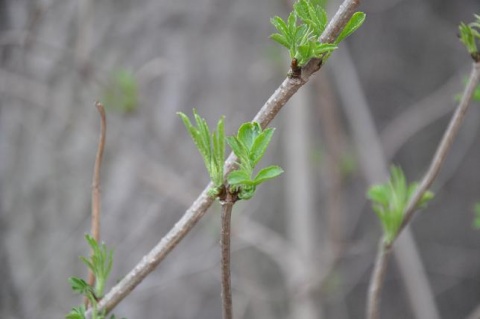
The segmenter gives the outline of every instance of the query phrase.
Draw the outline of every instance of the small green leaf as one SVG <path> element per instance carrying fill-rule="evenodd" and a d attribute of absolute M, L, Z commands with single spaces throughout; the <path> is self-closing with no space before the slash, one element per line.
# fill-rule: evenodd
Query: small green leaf
<path fill-rule="evenodd" d="M 72 308 L 72 310 L 64 317 L 67 319 L 85 319 L 85 311 L 86 313 L 85 306 L 83 305 L 81 306 Z"/>
<path fill-rule="evenodd" d="M 242 184 L 251 185 L 253 185 L 253 183 L 250 176 L 247 171 L 241 170 L 235 170 L 237 171 L 232 171 L 228 176 L 227 180 L 230 185 L 234 186 L 238 186 Z"/>
<path fill-rule="evenodd" d="M 271 39 L 277 42 L 282 45 L 288 49 L 290 49 L 291 45 L 290 43 L 284 35 L 277 33 L 270 35 L 270 37 Z"/>
<path fill-rule="evenodd" d="M 249 150 L 252 148 L 253 143 L 257 137 L 261 132 L 261 128 L 258 123 L 251 122 L 247 122 L 247 123 L 242 124 L 238 131 L 237 137 L 239 141 L 241 141 L 244 146 Z"/>
<path fill-rule="evenodd" d="M 387 183 L 370 187 L 367 193 L 367 197 L 372 201 L 372 207 L 381 222 L 384 233 L 384 238 L 387 243 L 391 243 L 396 237 L 399 229 L 403 221 L 404 216 L 404 212 L 410 200 L 417 188 L 417 183 L 412 183 L 408 185 L 404 174 L 399 167 L 392 166 L 390 178 Z M 423 208 L 433 197 L 433 193 L 428 191 L 423 194 L 421 199 L 417 205 L 417 208 Z"/>
<path fill-rule="evenodd" d="M 74 277 L 69 277 L 68 280 L 71 286 L 71 288 L 74 292 L 82 295 L 86 295 L 87 293 L 91 292 L 91 288 L 89 284 L 84 280 L 80 278 Z"/>
<path fill-rule="evenodd" d="M 267 167 L 260 170 L 254 180 L 254 185 L 258 185 L 266 181 L 274 178 L 280 175 L 284 172 L 282 168 L 278 166 L 273 165 Z"/>
<path fill-rule="evenodd" d="M 354 13 L 349 21 L 336 39 L 335 44 L 338 44 L 354 32 L 362 25 L 365 20 L 366 16 L 365 13 L 361 12 L 358 12 Z"/>
<path fill-rule="evenodd" d="M 374 185 L 369 188 L 367 192 L 367 198 L 381 206 L 388 206 L 390 194 L 389 188 L 384 185 Z"/>
<path fill-rule="evenodd" d="M 289 31 L 287 25 L 283 19 L 277 16 L 274 17 L 270 19 L 272 20 L 270 20 L 273 26 L 277 29 L 280 34 L 288 38 L 286 39 L 288 40 Z"/>
<path fill-rule="evenodd" d="M 254 166 L 259 162 L 264 155 L 273 135 L 274 131 L 274 129 L 273 128 L 269 128 L 265 130 L 262 133 L 257 136 L 251 148 L 251 153 L 250 158 Z"/>

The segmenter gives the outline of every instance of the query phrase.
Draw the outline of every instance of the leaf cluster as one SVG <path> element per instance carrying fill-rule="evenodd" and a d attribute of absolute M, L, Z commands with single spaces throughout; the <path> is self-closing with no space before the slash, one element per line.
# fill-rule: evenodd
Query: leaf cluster
<path fill-rule="evenodd" d="M 273 128 L 262 130 L 260 124 L 255 122 L 249 122 L 241 125 L 236 136 L 231 136 L 227 137 L 227 142 L 239 160 L 239 168 L 229 174 L 227 180 L 232 189 L 239 192 L 239 198 L 244 199 L 250 199 L 254 194 L 257 185 L 274 178 L 283 173 L 283 171 L 279 166 L 273 165 L 262 169 L 253 178 L 253 172 L 255 167 L 262 158 L 270 142 L 274 132 Z"/>
<path fill-rule="evenodd" d="M 197 127 L 193 126 L 188 117 L 184 113 L 180 112 L 177 113 L 181 118 L 203 159 L 211 180 L 215 187 L 210 191 L 210 195 L 214 196 L 218 194 L 219 188 L 223 185 L 225 148 L 224 117 L 221 117 L 217 124 L 217 129 L 211 133 L 205 119 L 200 117 L 194 108 L 193 112 Z"/>
<path fill-rule="evenodd" d="M 476 62 L 480 62 L 480 52 L 477 46 L 480 40 L 480 15 L 474 15 L 476 19 L 473 23 L 466 24 L 462 22 L 459 26 L 459 32 L 460 40 L 465 46 L 472 57 Z"/>
<path fill-rule="evenodd" d="M 385 184 L 375 185 L 370 187 L 367 193 L 367 197 L 372 201 L 372 206 L 374 211 L 377 215 L 381 222 L 384 234 L 384 239 L 387 244 L 391 244 L 396 237 L 404 217 L 404 212 L 412 196 L 418 187 L 418 183 L 412 183 L 408 185 L 404 174 L 400 167 L 392 166 L 390 180 Z M 434 196 L 432 192 L 428 191 L 423 194 L 416 208 L 423 208 Z"/>
<path fill-rule="evenodd" d="M 303 66 L 312 58 L 318 58 L 327 57 L 336 49 L 338 44 L 360 27 L 365 18 L 365 14 L 361 12 L 356 12 L 349 21 L 336 40 L 333 44 L 319 42 L 319 38 L 326 28 L 328 20 L 326 12 L 321 5 L 311 0 L 299 0 L 293 5 L 293 10 L 289 15 L 286 21 L 277 16 L 271 18 L 271 22 L 278 32 L 271 35 L 271 38 L 288 49 L 290 54 L 290 58 L 297 61 L 298 66 Z M 300 21 L 302 23 L 296 24 Z"/>
<path fill-rule="evenodd" d="M 89 258 L 81 256 L 80 258 L 87 266 L 91 270 L 95 277 L 95 286 L 93 287 L 84 280 L 76 277 L 70 277 L 68 280 L 74 292 L 86 297 L 92 306 L 93 312 L 93 319 L 102 319 L 106 318 L 106 313 L 97 311 L 97 306 L 99 301 L 103 296 L 106 281 L 108 280 L 113 264 L 113 250 L 109 250 L 103 242 L 100 246 L 91 235 L 87 234 L 85 238 L 92 251 L 91 255 Z M 82 306 L 72 308 L 72 310 L 66 315 L 65 319 L 85 319 L 86 308 L 83 304 Z M 115 319 L 115 315 L 111 315 L 109 319 Z"/>

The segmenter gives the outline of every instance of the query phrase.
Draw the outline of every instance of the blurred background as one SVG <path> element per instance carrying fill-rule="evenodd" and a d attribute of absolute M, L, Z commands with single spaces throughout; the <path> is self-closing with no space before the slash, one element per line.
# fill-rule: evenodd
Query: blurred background
<path fill-rule="evenodd" d="M 68 276 L 86 277 L 86 268 L 78 258 L 89 253 L 83 237 L 89 230 L 91 180 L 99 130 L 99 117 L 93 103 L 100 99 L 107 107 L 107 141 L 102 176 L 102 238 L 115 252 L 111 286 L 126 274 L 175 224 L 209 181 L 201 159 L 176 112 L 190 113 L 193 107 L 212 125 L 225 114 L 227 134 L 233 134 L 240 124 L 251 119 L 288 73 L 289 62 L 285 50 L 268 38 L 274 31 L 268 20 L 275 15 L 286 17 L 292 5 L 285 0 L 179 0 L 175 1 L 129 0 L 0 0 L 0 277 L 0 318 L 61 318 L 82 300 L 70 291 Z M 479 0 L 370 0 L 359 6 L 368 15 L 365 24 L 336 51 L 325 67 L 287 104 L 271 125 L 277 128 L 271 147 L 262 164 L 279 164 L 287 171 L 281 177 L 262 186 L 253 200 L 235 205 L 233 218 L 232 267 L 235 318 L 347 319 L 364 317 L 367 289 L 381 228 L 364 195 L 369 184 L 385 181 L 390 163 L 401 165 L 409 180 L 418 180 L 426 170 L 449 119 L 472 62 L 456 35 L 459 21 L 470 22 L 480 11 Z M 480 200 L 480 104 L 474 103 L 433 189 L 437 198 L 415 218 L 409 230 L 402 235 L 389 264 L 381 308 L 383 318 L 453 319 L 471 316 L 480 302 L 480 231 L 473 229 L 474 204 Z M 204 319 L 220 318 L 219 207 L 217 202 L 169 256 L 115 310 L 116 315 L 129 318 Z M 340 1 L 331 0 L 326 4 L 331 17 Z"/>

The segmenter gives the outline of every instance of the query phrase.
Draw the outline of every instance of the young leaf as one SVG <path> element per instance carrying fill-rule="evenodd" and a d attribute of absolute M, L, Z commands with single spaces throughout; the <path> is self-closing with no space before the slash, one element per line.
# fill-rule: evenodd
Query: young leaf
<path fill-rule="evenodd" d="M 237 171 L 232 171 L 228 176 L 227 180 L 230 185 L 238 185 L 242 184 L 249 185 L 254 185 L 254 184 L 251 180 L 251 178 L 247 171 L 241 170 L 235 170 Z"/>
<path fill-rule="evenodd" d="M 358 12 L 354 13 L 337 38 L 334 44 L 338 44 L 354 32 L 362 25 L 365 20 L 366 16 L 365 13 L 361 12 Z"/>
<path fill-rule="evenodd" d="M 409 184 L 408 186 L 406 181 L 405 176 L 400 168 L 392 165 L 390 179 L 388 183 L 381 185 L 374 185 L 368 189 L 367 196 L 372 202 L 372 208 L 377 215 L 382 225 L 384 232 L 384 238 L 387 243 L 391 243 L 396 237 L 399 229 L 403 221 L 404 215 L 404 211 L 417 187 L 416 183 Z M 417 208 L 421 208 L 425 206 L 429 200 L 433 199 L 433 193 L 428 191 L 423 194 L 421 199 L 417 205 Z"/>
<path fill-rule="evenodd" d="M 90 285 L 84 280 L 80 278 L 74 277 L 69 277 L 68 280 L 71 286 L 71 288 L 74 292 L 82 295 L 86 295 L 90 293 L 92 291 Z"/>
<path fill-rule="evenodd" d="M 83 305 L 79 307 L 75 307 L 64 317 L 67 319 L 85 319 L 85 311 L 86 313 L 85 306 Z"/>
<path fill-rule="evenodd" d="M 278 34 L 280 33 L 275 33 L 270 36 L 271 39 L 277 42 L 282 45 L 288 49 L 290 49 L 291 45 L 290 43 L 285 36 L 286 35 Z"/>
<path fill-rule="evenodd" d="M 190 135 L 201 155 L 210 177 L 216 189 L 223 184 L 223 171 L 225 147 L 224 120 L 224 117 L 221 117 L 217 124 L 217 129 L 211 133 L 205 119 L 201 118 L 194 108 L 193 112 L 197 127 L 194 127 L 187 116 L 183 113 L 179 112 L 177 113 L 181 118 Z M 213 196 L 217 193 L 214 189 L 210 194 Z"/>
<path fill-rule="evenodd" d="M 273 128 L 269 128 L 265 130 L 262 133 L 257 136 L 251 148 L 251 153 L 250 158 L 254 166 L 255 165 L 261 160 L 261 159 L 264 155 L 273 135 L 274 131 L 274 129 Z"/>
<path fill-rule="evenodd" d="M 266 181 L 274 178 L 280 175 L 284 172 L 282 168 L 278 166 L 273 165 L 267 167 L 260 170 L 254 180 L 254 185 L 258 185 Z"/>

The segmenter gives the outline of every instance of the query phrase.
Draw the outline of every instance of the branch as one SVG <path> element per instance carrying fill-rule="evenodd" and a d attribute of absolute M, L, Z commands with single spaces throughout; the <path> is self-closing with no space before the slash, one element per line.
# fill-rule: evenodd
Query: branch
<path fill-rule="evenodd" d="M 369 288 L 368 297 L 367 314 L 366 319 L 379 319 L 379 307 L 382 289 L 387 267 L 388 258 L 390 254 L 392 246 L 386 245 L 382 238 L 380 242 L 377 255 L 374 269 Z"/>
<path fill-rule="evenodd" d="M 470 77 L 459 104 L 439 145 L 428 170 L 410 201 L 404 213 L 404 219 L 400 228 L 394 240 L 389 244 L 381 242 L 375 265 L 374 273 L 371 282 L 368 299 L 367 319 L 377 319 L 379 312 L 379 303 L 381 290 L 388 256 L 387 252 L 391 250 L 393 244 L 396 240 L 401 232 L 408 224 L 412 219 L 416 211 L 416 207 L 423 195 L 430 187 L 437 176 L 445 160 L 462 123 L 474 92 L 480 77 L 480 62 L 477 62 L 472 65 L 472 69 Z"/>
<path fill-rule="evenodd" d="M 100 240 L 100 214 L 101 210 L 100 197 L 100 172 L 103 156 L 105 144 L 106 132 L 106 117 L 104 108 L 102 104 L 96 101 L 96 106 L 100 114 L 101 120 L 101 129 L 97 152 L 94 167 L 92 186 L 92 196 L 91 219 L 91 232 L 92 236 L 98 244 Z M 88 281 L 89 285 L 93 287 L 95 280 L 95 276 L 90 268 L 89 270 L 88 275 Z M 88 306 L 88 300 L 89 299 L 85 298 L 85 305 Z M 93 250 L 92 248 L 91 254 L 93 254 Z"/>
<path fill-rule="evenodd" d="M 231 227 L 231 214 L 233 205 L 235 200 L 227 189 L 226 199 L 221 202 L 222 207 L 221 238 L 221 268 L 222 276 L 221 280 L 222 292 L 222 311 L 223 319 L 232 319 L 232 301 L 231 288 L 230 265 L 230 249 Z"/>
<path fill-rule="evenodd" d="M 397 237 L 413 217 L 416 211 L 416 207 L 423 195 L 430 187 L 437 176 L 448 154 L 465 116 L 467 110 L 469 106 L 476 87 L 480 78 L 480 62 L 473 63 L 471 73 L 466 87 L 464 91 L 460 102 L 439 145 L 428 170 L 410 201 L 404 213 L 404 218 L 401 226 L 397 234 Z"/>
<path fill-rule="evenodd" d="M 139 284 L 166 256 L 185 236 L 197 223 L 214 201 L 212 197 L 208 196 L 207 192 L 214 185 L 210 183 L 175 225 L 161 240 L 117 285 L 112 288 L 98 304 L 98 311 L 105 310 L 109 312 Z M 271 122 L 285 104 L 298 90 L 302 86 L 307 82 L 309 77 L 321 68 L 321 61 L 317 59 L 313 59 L 302 69 L 302 78 L 286 78 L 258 112 L 253 121 L 259 123 L 263 129 Z M 359 4 L 360 0 L 345 0 L 331 21 L 322 35 L 320 40 L 324 39 L 329 42 L 333 42 L 354 13 L 356 8 Z M 236 158 L 232 152 L 226 161 L 224 173 L 226 177 L 235 167 Z M 86 318 L 91 318 L 91 309 L 86 313 Z"/>

